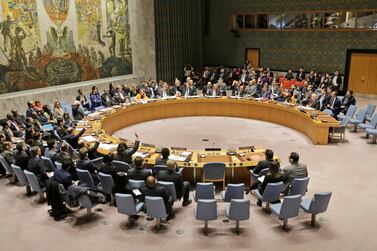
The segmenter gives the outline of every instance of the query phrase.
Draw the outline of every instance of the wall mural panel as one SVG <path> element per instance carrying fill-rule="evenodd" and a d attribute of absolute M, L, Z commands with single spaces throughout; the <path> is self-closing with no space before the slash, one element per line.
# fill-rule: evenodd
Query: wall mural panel
<path fill-rule="evenodd" d="M 132 74 L 132 55 L 130 37 L 130 30 L 128 10 L 128 0 L 0 0 L 0 93 L 4 93 L 76 82 Z"/>

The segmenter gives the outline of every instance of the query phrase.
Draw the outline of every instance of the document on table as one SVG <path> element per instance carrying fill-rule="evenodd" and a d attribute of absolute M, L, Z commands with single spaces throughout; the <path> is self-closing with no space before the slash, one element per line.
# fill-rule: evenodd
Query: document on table
<path fill-rule="evenodd" d="M 169 160 L 180 161 L 185 161 L 187 158 L 187 156 L 170 155 L 169 158 Z"/>
<path fill-rule="evenodd" d="M 132 155 L 136 157 L 138 156 L 144 158 L 149 156 L 149 154 L 147 153 L 140 152 L 136 152 Z"/>
<path fill-rule="evenodd" d="M 192 152 L 185 151 L 180 153 L 180 154 L 184 156 L 188 156 L 192 154 Z"/>
<path fill-rule="evenodd" d="M 101 148 L 109 151 L 112 150 L 116 149 L 118 146 L 117 144 L 110 144 L 100 143 L 99 148 Z"/>
<path fill-rule="evenodd" d="M 262 176 L 257 178 L 260 183 L 264 183 L 263 182 L 265 178 L 265 176 Z"/>
<path fill-rule="evenodd" d="M 90 135 L 88 136 L 87 136 L 82 137 L 82 139 L 89 143 L 96 142 L 96 138 Z"/>

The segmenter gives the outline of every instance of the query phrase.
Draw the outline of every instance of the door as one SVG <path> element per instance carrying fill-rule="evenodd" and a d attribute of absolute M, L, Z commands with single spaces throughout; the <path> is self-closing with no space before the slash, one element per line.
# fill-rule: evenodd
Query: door
<path fill-rule="evenodd" d="M 377 95 L 377 54 L 371 53 L 352 53 L 350 63 L 349 74 L 348 89 L 352 90 L 356 93 L 368 94 L 372 94 Z"/>
<path fill-rule="evenodd" d="M 247 48 L 246 51 L 246 60 L 248 60 L 254 69 L 258 68 L 260 64 L 260 49 Z"/>

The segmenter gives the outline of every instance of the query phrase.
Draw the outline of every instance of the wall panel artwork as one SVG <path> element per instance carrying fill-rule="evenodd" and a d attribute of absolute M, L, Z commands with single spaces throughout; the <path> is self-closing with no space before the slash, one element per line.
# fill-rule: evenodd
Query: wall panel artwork
<path fill-rule="evenodd" d="M 5 93 L 90 80 L 132 74 L 132 60 L 128 6 L 128 0 L 0 0 L 0 93 Z"/>

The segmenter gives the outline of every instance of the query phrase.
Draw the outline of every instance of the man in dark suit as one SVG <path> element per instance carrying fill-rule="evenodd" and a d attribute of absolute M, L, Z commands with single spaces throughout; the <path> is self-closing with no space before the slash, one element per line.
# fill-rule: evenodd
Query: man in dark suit
<path fill-rule="evenodd" d="M 135 134 L 136 138 L 134 144 L 129 148 L 125 142 L 122 142 L 118 144 L 117 151 L 116 160 L 124 162 L 128 164 L 132 164 L 132 155 L 137 151 L 139 147 L 140 141 L 137 134 Z"/>
<path fill-rule="evenodd" d="M 300 82 L 303 80 L 305 80 L 305 75 L 304 68 L 302 67 L 300 67 L 299 72 L 296 77 L 296 80 Z"/>
<path fill-rule="evenodd" d="M 183 182 L 183 178 L 181 174 L 176 172 L 177 165 L 175 161 L 169 160 L 167 162 L 167 170 L 163 170 L 159 172 L 158 176 L 158 180 L 161 181 L 169 182 L 173 182 L 175 187 L 176 193 L 176 195 L 179 200 L 183 197 L 183 201 L 182 206 L 186 206 L 192 203 L 190 202 L 193 202 L 189 199 L 190 185 L 187 181 Z"/>
<path fill-rule="evenodd" d="M 341 108 L 342 112 L 345 114 L 346 114 L 348 110 L 351 105 L 356 105 L 356 101 L 354 95 L 353 97 L 353 92 L 352 90 L 348 90 L 345 96 L 342 101 Z"/>
<path fill-rule="evenodd" d="M 49 158 L 53 161 L 51 162 L 55 162 L 55 157 L 58 152 L 55 147 L 56 147 L 55 140 L 56 139 L 50 139 L 47 141 L 47 145 L 48 149 L 45 152 L 44 156 Z"/>
<path fill-rule="evenodd" d="M 255 174 L 259 174 L 263 169 L 269 168 L 271 164 L 274 160 L 273 159 L 274 154 L 272 150 L 268 149 L 266 149 L 265 156 L 265 160 L 262 160 L 258 162 L 257 166 L 253 169 L 253 173 Z"/>
<path fill-rule="evenodd" d="M 8 113 L 7 116 L 7 118 L 10 124 L 10 128 L 12 131 L 15 137 L 22 137 L 25 133 L 25 129 L 24 125 L 19 123 L 14 117 L 12 113 Z"/>
<path fill-rule="evenodd" d="M 327 88 L 323 88 L 321 91 L 321 94 L 319 98 L 320 106 L 320 110 L 322 111 L 327 108 L 327 106 L 329 103 L 331 99 L 331 97 L 332 96 L 328 95 L 328 91 Z"/>
<path fill-rule="evenodd" d="M 67 159 L 71 159 L 71 157 L 68 152 L 68 145 L 66 143 L 62 143 L 60 147 L 60 152 L 55 155 L 55 160 L 61 163 L 62 163 Z"/>
<path fill-rule="evenodd" d="M 79 101 L 75 101 L 72 105 L 71 108 L 72 106 L 72 115 L 75 121 L 76 120 L 81 120 L 85 117 L 85 113 L 83 109 L 80 105 L 81 105 Z"/>
<path fill-rule="evenodd" d="M 93 179 L 95 185 L 99 183 L 99 179 L 96 172 L 99 168 L 99 167 L 94 164 L 93 163 L 92 161 L 87 158 L 88 150 L 88 148 L 84 147 L 83 147 L 79 150 L 79 154 L 80 158 L 76 163 L 76 168 L 89 171 Z"/>
<path fill-rule="evenodd" d="M 64 121 L 62 117 L 58 117 L 60 118 L 57 118 L 57 127 L 56 125 L 55 129 L 58 134 L 62 139 L 68 135 L 68 132 L 64 126 Z"/>
<path fill-rule="evenodd" d="M 190 79 L 189 81 L 185 83 L 185 85 L 182 90 L 182 96 L 184 97 L 193 96 L 197 95 L 196 89 L 193 85 L 193 80 Z"/>
<path fill-rule="evenodd" d="M 97 158 L 97 150 L 99 146 L 100 143 L 98 137 L 97 140 L 94 144 L 93 146 L 85 145 L 83 140 L 79 140 L 78 142 L 77 149 L 81 149 L 83 147 L 87 147 L 88 149 L 88 158 L 92 160 L 93 159 Z"/>
<path fill-rule="evenodd" d="M 342 84 L 342 79 L 339 75 L 339 71 L 337 70 L 336 70 L 333 77 L 332 76 L 331 83 L 330 81 L 333 90 L 338 90 L 339 88 Z"/>
<path fill-rule="evenodd" d="M 168 221 L 173 218 L 175 216 L 172 210 L 173 201 L 172 197 L 168 195 L 168 191 L 165 187 L 159 186 L 156 184 L 156 180 L 153 176 L 149 176 L 146 181 L 146 187 L 141 188 L 140 190 L 143 196 L 142 196 L 141 200 L 145 200 L 146 195 L 147 196 L 156 197 L 160 197 L 163 199 L 168 217 L 167 215 L 166 221 Z"/>
<path fill-rule="evenodd" d="M 78 134 L 74 134 L 73 131 L 74 130 L 73 128 L 69 128 L 68 130 L 68 134 L 62 139 L 65 139 L 73 148 L 77 149 L 79 138 L 83 135 L 86 130 L 86 128 L 82 128 L 80 132 Z"/>
<path fill-rule="evenodd" d="M 27 103 L 28 109 L 26 111 L 26 117 L 30 117 L 32 113 L 33 113 L 37 110 L 34 109 L 34 102 L 32 101 L 28 101 Z"/>
<path fill-rule="evenodd" d="M 78 96 L 77 94 L 76 100 L 80 102 L 83 108 L 87 109 L 88 111 L 90 107 L 89 106 L 89 102 L 87 98 L 84 94 L 82 89 L 79 89 L 78 92 Z"/>
<path fill-rule="evenodd" d="M 23 142 L 19 142 L 16 147 L 17 151 L 17 152 L 15 155 L 15 165 L 19 166 L 22 170 L 27 170 L 29 159 L 30 161 L 30 156 L 27 154 L 26 149 L 26 144 Z"/>
<path fill-rule="evenodd" d="M 308 106 L 315 109 L 316 110 L 320 110 L 321 106 L 318 98 L 318 95 L 314 93 L 311 96 L 310 101 L 307 106 Z"/>
<path fill-rule="evenodd" d="M 10 121 L 6 119 L 1 122 L 1 127 L 2 125 L 3 129 L 2 131 L 5 136 L 6 140 L 6 141 L 13 142 L 13 138 L 14 136 L 12 131 L 10 127 Z"/>
<path fill-rule="evenodd" d="M 327 107 L 328 109 L 332 111 L 334 119 L 335 118 L 337 118 L 337 115 L 340 113 L 341 109 L 341 102 L 338 98 L 337 95 L 337 91 L 333 91 L 332 94 L 330 102 Z"/>
<path fill-rule="evenodd" d="M 101 95 L 102 105 L 106 106 L 107 107 L 112 106 L 112 98 L 107 89 L 105 89 L 103 94 Z"/>
<path fill-rule="evenodd" d="M 166 166 L 167 164 L 168 159 L 169 161 L 170 150 L 167 148 L 163 148 L 161 151 L 161 156 L 156 161 L 156 165 L 162 165 Z"/>
<path fill-rule="evenodd" d="M 47 174 L 46 173 L 46 169 L 44 165 L 42 160 L 40 159 L 41 153 L 41 149 L 37 146 L 33 146 L 31 149 L 32 158 L 29 160 L 28 165 L 28 171 L 34 173 L 37 178 L 40 185 L 44 187 L 46 182 L 49 178 Z"/>
<path fill-rule="evenodd" d="M 127 177 L 130 181 L 130 179 L 137 180 L 142 180 L 146 181 L 147 179 L 151 174 L 148 170 L 143 169 L 143 159 L 139 156 L 137 156 L 134 160 L 134 168 L 133 168 L 128 171 Z"/>

